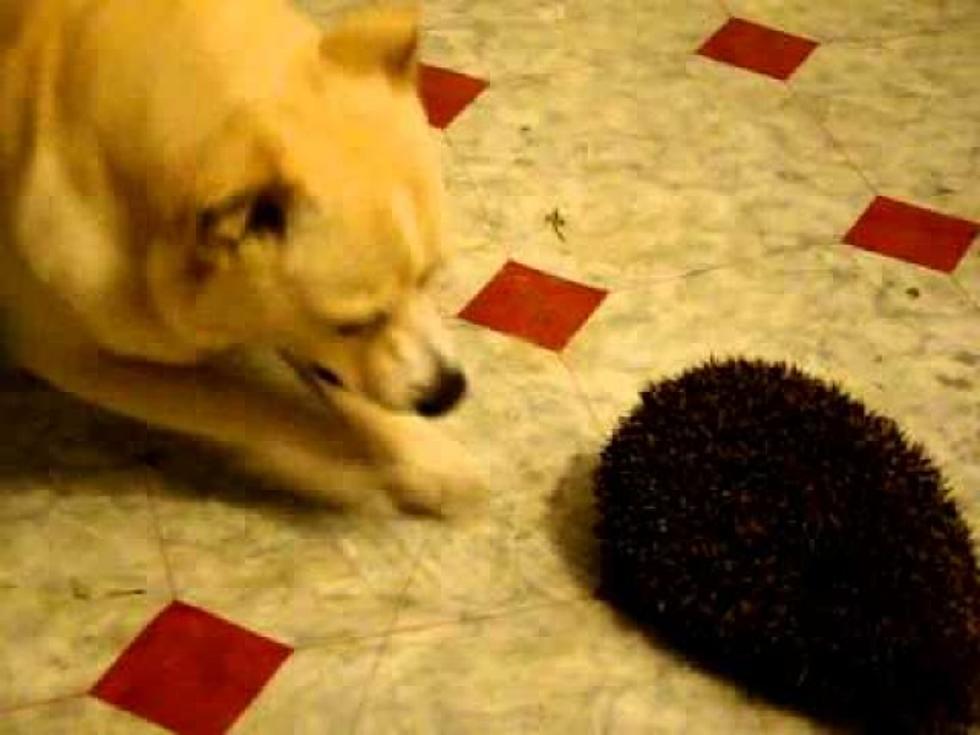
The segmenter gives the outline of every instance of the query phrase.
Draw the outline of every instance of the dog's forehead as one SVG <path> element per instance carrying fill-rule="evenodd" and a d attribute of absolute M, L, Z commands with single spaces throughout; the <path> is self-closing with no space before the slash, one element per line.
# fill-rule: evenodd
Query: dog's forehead
<path fill-rule="evenodd" d="M 377 187 L 372 192 L 354 189 L 334 203 L 335 209 L 328 214 L 327 228 L 334 224 L 336 229 L 333 235 L 340 241 L 333 244 L 340 250 L 346 250 L 351 258 L 351 268 L 373 279 L 387 277 L 406 284 L 414 282 L 438 257 L 439 236 L 433 227 L 432 220 L 439 215 L 434 210 L 436 205 L 423 197 L 408 185 L 396 183 L 386 187 Z"/>
<path fill-rule="evenodd" d="M 385 189 L 367 192 L 356 186 L 341 191 L 323 192 L 316 196 L 306 196 L 296 203 L 287 256 L 293 274 L 313 287 L 338 293 L 358 293 L 390 291 L 412 281 L 431 256 L 419 217 L 418 208 L 411 194 L 403 189 Z"/>
<path fill-rule="evenodd" d="M 384 129 L 373 131 L 358 129 L 338 131 L 336 135 L 325 135 L 312 144 L 307 137 L 292 135 L 283 139 L 284 168 L 287 180 L 322 217 L 331 237 L 346 240 L 347 245 L 382 250 L 386 265 L 396 258 L 405 278 L 412 279 L 441 257 L 444 224 L 444 195 L 438 158 L 432 155 L 429 140 L 421 136 L 417 139 L 405 138 L 401 147 L 388 147 Z"/>
<path fill-rule="evenodd" d="M 423 272 L 436 256 L 434 249 L 435 242 L 425 231 L 425 225 L 417 198 L 404 187 L 397 187 L 389 195 L 390 224 L 393 238 L 405 251 L 407 258 L 407 267 L 412 275 Z"/>

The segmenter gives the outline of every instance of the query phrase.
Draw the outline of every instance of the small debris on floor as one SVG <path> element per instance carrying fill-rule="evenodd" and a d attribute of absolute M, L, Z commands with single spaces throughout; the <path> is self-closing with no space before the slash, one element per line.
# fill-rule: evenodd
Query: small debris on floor
<path fill-rule="evenodd" d="M 558 238 L 563 242 L 566 240 L 564 232 L 564 227 L 566 226 L 567 222 L 558 209 L 556 208 L 549 213 L 545 218 L 546 223 L 550 225 Z"/>

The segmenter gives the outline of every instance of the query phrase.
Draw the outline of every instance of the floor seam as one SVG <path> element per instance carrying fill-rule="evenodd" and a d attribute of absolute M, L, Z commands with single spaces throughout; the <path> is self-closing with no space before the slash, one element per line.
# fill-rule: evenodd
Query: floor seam
<path fill-rule="evenodd" d="M 157 497 L 150 482 L 146 480 L 144 490 L 148 505 L 155 541 L 163 568 L 166 583 L 171 599 L 176 600 L 178 596 L 178 590 L 172 565 L 168 554 L 157 501 Z"/>
<path fill-rule="evenodd" d="M 352 716 L 350 732 L 355 735 L 360 731 L 372 690 L 384 658 L 389 650 L 393 639 L 396 634 L 397 624 L 407 603 L 406 596 L 413 582 L 428 544 L 422 542 L 414 558 L 398 596 L 401 600 L 394 610 L 391 620 L 377 647 L 371 669 L 363 684 L 362 695 Z"/>
<path fill-rule="evenodd" d="M 791 80 L 786 86 L 790 99 L 794 106 L 815 124 L 824 136 L 832 149 L 842 156 L 847 167 L 851 169 L 862 181 L 871 194 L 877 196 L 879 192 L 878 188 L 869 176 L 857 162 L 846 146 L 841 143 L 826 124 L 804 99 L 799 91 L 794 88 Z"/>
<path fill-rule="evenodd" d="M 0 718 L 15 714 L 19 712 L 28 711 L 86 698 L 88 694 L 87 690 L 72 693 L 14 705 L 7 707 L 0 707 Z"/>
<path fill-rule="evenodd" d="M 505 607 L 472 614 L 466 614 L 454 619 L 437 620 L 401 626 L 395 626 L 373 633 L 342 635 L 334 637 L 312 638 L 298 644 L 294 647 L 296 651 L 308 651 L 344 645 L 380 641 L 386 637 L 395 638 L 422 632 L 460 626 L 468 623 L 500 620 L 529 611 L 562 607 L 570 605 L 580 604 L 585 600 L 574 600 L 543 599 L 532 603 Z"/>

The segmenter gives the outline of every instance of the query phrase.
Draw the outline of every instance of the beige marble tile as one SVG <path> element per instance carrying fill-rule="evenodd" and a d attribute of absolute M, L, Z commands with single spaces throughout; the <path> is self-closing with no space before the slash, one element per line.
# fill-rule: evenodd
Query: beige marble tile
<path fill-rule="evenodd" d="M 565 75 L 529 75 L 516 79 L 447 133 L 457 159 L 481 194 L 479 204 L 492 236 L 517 259 L 565 275 L 609 287 L 628 286 L 762 254 L 791 240 L 800 246 L 842 236 L 873 195 L 865 183 L 830 142 L 824 130 L 777 83 L 695 57 L 680 61 L 663 59 Z M 566 223 L 559 234 L 547 219 L 556 209 Z M 555 88 L 563 91 L 544 107 L 536 102 Z"/>
<path fill-rule="evenodd" d="M 867 44 L 836 44 L 821 48 L 791 82 L 800 100 L 811 111 L 881 193 L 931 207 L 956 216 L 980 220 L 980 128 L 975 122 L 980 116 L 980 97 L 976 92 L 976 79 L 980 71 L 980 24 L 964 24 L 938 33 Z"/>
<path fill-rule="evenodd" d="M 421 4 L 423 31 L 422 57 L 426 61 L 487 79 L 495 85 L 514 75 L 586 68 L 603 63 L 612 55 L 621 55 L 625 52 L 684 55 L 695 48 L 726 19 L 718 0 L 695 0 L 679 5 L 668 0 L 615 0 L 598 5 L 587 0 L 535 0 L 523 3 L 461 0 L 426 0 Z M 297 4 L 322 24 L 328 25 L 350 10 L 370 4 L 367 0 L 297 0 Z M 623 17 L 631 18 L 631 23 L 623 25 Z"/>
<path fill-rule="evenodd" d="M 0 714 L 0 732 L 4 735 L 63 735 L 70 733 L 108 735 L 163 735 L 167 730 L 92 698 L 79 697 L 62 701 L 53 702 Z"/>
<path fill-rule="evenodd" d="M 668 654 L 650 645 L 644 637 L 616 621 L 607 609 L 593 602 L 520 611 L 510 615 L 431 628 L 393 636 L 368 691 L 358 730 L 361 734 L 443 732 L 465 735 L 469 733 L 672 733 L 756 733 L 765 709 L 752 705 L 729 687 L 692 670 Z"/>
<path fill-rule="evenodd" d="M 616 630 L 605 618 L 574 605 L 545 607 L 496 618 L 473 620 L 457 625 L 440 626 L 393 637 L 369 689 L 358 732 L 368 735 L 386 733 L 446 732 L 459 733 L 558 732 L 570 728 L 577 732 L 594 732 L 601 712 L 596 708 L 598 690 L 621 682 L 657 677 L 665 666 L 663 658 L 634 638 L 634 650 L 625 650 L 619 635 L 610 635 L 611 645 L 606 646 L 602 634 Z"/>
<path fill-rule="evenodd" d="M 873 286 L 872 297 L 879 315 L 892 319 L 901 319 L 907 317 L 963 318 L 965 295 L 961 284 L 947 274 L 856 248 L 851 256 Z"/>
<path fill-rule="evenodd" d="M 395 520 L 340 514 L 318 505 L 305 503 L 271 489 L 261 490 L 251 478 L 231 475 L 219 480 L 197 480 L 194 495 L 173 490 L 172 481 L 162 477 L 157 502 L 165 546 L 179 597 L 288 644 L 302 645 L 310 641 L 379 634 L 389 627 L 397 609 L 398 596 L 407 581 L 414 553 L 414 541 L 405 538 Z M 239 494 L 225 483 L 246 483 L 255 489 Z"/>
<path fill-rule="evenodd" d="M 719 110 L 721 132 L 714 140 L 715 148 L 709 160 L 718 162 L 714 168 L 732 196 L 757 224 L 768 250 L 779 248 L 782 241 L 803 245 L 817 245 L 840 240 L 873 197 L 873 193 L 845 153 L 838 149 L 806 108 L 800 105 L 795 96 L 783 96 L 784 88 L 770 89 L 773 81 L 705 60 L 698 73 L 708 88 L 716 91 L 709 97 L 727 100 Z"/>
<path fill-rule="evenodd" d="M 526 3 L 456 0 L 428 0 L 423 7 L 427 34 L 424 49 L 428 59 L 489 78 L 493 85 L 503 86 L 522 74 L 550 74 L 611 66 L 612 61 L 625 64 L 655 55 L 683 56 L 695 49 L 724 22 L 726 16 L 717 0 L 693 0 L 682 5 L 666 0 L 612 0 L 598 4 L 587 0 L 536 0 Z"/>
<path fill-rule="evenodd" d="M 560 513 L 552 506 L 556 491 L 576 469 L 578 458 L 594 453 L 599 438 L 592 417 L 569 374 L 553 354 L 514 339 L 466 325 L 459 326 L 460 351 L 466 361 L 473 388 L 470 400 L 446 422 L 447 429 L 474 450 L 493 480 L 487 511 L 459 525 L 406 519 L 401 527 L 415 539 L 419 551 L 398 618 L 398 627 L 409 627 L 554 599 L 578 599 L 589 594 L 591 589 L 554 540 Z"/>
<path fill-rule="evenodd" d="M 159 593 L 80 600 L 72 598 L 69 593 L 58 593 L 47 590 L 17 588 L 0 590 L 0 629 L 5 641 L 3 654 L 0 658 L 0 673 L 5 683 L 0 692 L 0 707 L 19 706 L 69 694 L 79 694 L 91 687 L 142 628 L 169 600 Z"/>
<path fill-rule="evenodd" d="M 663 679 L 653 683 L 638 684 L 608 693 L 604 726 L 599 732 L 615 735 L 711 735 L 729 732 L 733 735 L 755 735 L 759 733 L 778 735 L 827 735 L 825 731 L 804 718 L 770 708 L 760 702 L 749 703 L 736 691 L 695 671 L 680 669 L 673 672 L 666 685 Z"/>
<path fill-rule="evenodd" d="M 974 242 L 954 273 L 953 278 L 959 287 L 980 307 L 980 237 Z"/>
<path fill-rule="evenodd" d="M 164 569 L 146 493 L 145 478 L 139 471 L 95 474 L 85 478 L 46 480 L 21 478 L 14 482 L 7 481 L 0 503 L 0 515 L 5 531 L 5 542 L 0 549 L 0 577 L 7 588 L 32 587 L 85 599 L 117 596 L 128 591 L 144 592 L 165 588 Z"/>
<path fill-rule="evenodd" d="M 477 187 L 451 145 L 444 141 L 443 165 L 447 194 L 447 235 L 452 254 L 445 271 L 437 276 L 435 286 L 439 306 L 444 314 L 454 317 L 506 262 L 508 254 L 502 243 L 495 239 L 487 225 L 483 192 Z"/>
<path fill-rule="evenodd" d="M 927 31 L 942 27 L 950 19 L 946 0 L 898 0 L 889 3 L 857 2 L 850 0 L 830 0 L 821 4 L 804 0 L 725 0 L 726 5 L 734 15 L 818 40 L 828 40 L 846 38 L 878 38 Z"/>
<path fill-rule="evenodd" d="M 86 690 L 169 597 L 164 566 L 141 476 L 137 473 L 118 472 L 71 480 L 5 482 L 0 499 L 0 523 L 4 531 L 4 542 L 0 548 L 0 634 L 5 642 L 0 662 L 0 707 L 8 707 Z"/>
<path fill-rule="evenodd" d="M 232 735 L 267 735 L 275 733 L 288 733 L 292 735 L 322 735 L 326 733 L 348 734 L 356 732 L 355 725 L 368 687 L 386 643 L 383 639 L 320 646 L 300 650 L 294 653 L 231 730 Z"/>
<path fill-rule="evenodd" d="M 940 0 L 942 14 L 944 22 L 944 27 L 949 27 L 958 24 L 980 24 L 980 6 L 971 0 Z"/>

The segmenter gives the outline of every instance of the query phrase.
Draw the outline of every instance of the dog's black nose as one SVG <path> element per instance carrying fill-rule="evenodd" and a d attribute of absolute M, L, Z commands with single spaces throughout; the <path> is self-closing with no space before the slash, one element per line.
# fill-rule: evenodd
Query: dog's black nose
<path fill-rule="evenodd" d="M 464 373 L 457 369 L 447 369 L 442 371 L 435 387 L 414 405 L 416 410 L 421 416 L 432 417 L 444 415 L 457 405 L 466 392 L 467 382 Z"/>

